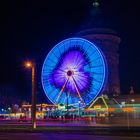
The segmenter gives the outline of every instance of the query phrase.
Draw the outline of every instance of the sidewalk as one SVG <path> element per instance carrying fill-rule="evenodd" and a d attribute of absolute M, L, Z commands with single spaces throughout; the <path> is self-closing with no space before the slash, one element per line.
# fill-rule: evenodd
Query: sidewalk
<path fill-rule="evenodd" d="M 15 124 L 1 124 L 0 127 L 0 133 L 21 133 L 19 132 L 26 133 L 51 133 L 70 134 L 91 135 L 103 135 L 120 136 L 136 136 L 140 137 L 140 127 L 129 127 L 129 128 L 125 126 L 105 125 L 97 124 L 99 125 L 93 126 L 84 126 L 70 125 L 62 125 L 64 126 L 56 125 L 58 126 L 54 125 L 37 125 L 37 128 L 35 129 L 33 129 L 31 123 L 30 125 L 24 124 L 19 125 Z"/>

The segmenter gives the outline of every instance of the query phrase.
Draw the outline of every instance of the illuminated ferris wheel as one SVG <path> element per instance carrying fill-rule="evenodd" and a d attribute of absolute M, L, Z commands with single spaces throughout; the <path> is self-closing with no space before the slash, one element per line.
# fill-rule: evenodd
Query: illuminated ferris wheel
<path fill-rule="evenodd" d="M 102 53 L 99 48 L 98 48 L 92 43 L 85 39 L 79 38 L 70 38 L 65 40 L 64 40 L 54 46 L 54 48 L 50 51 L 45 60 L 42 69 L 42 83 L 44 91 L 48 98 L 52 103 L 56 105 L 61 103 L 66 104 L 68 99 L 69 104 L 75 104 L 80 101 L 84 107 L 90 104 L 99 94 L 102 90 L 104 86 L 107 72 L 106 67 L 105 59 Z"/>

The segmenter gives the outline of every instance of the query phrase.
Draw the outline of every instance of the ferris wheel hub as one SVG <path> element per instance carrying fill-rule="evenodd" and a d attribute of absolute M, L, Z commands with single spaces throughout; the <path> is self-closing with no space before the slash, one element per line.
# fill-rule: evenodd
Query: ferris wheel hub
<path fill-rule="evenodd" d="M 68 77 L 70 77 L 75 73 L 71 70 L 68 70 L 66 74 L 67 74 Z"/>

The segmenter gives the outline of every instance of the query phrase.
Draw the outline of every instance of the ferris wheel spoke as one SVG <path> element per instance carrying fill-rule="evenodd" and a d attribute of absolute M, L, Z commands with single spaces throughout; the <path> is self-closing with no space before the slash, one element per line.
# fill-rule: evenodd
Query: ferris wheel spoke
<path fill-rule="evenodd" d="M 64 72 L 66 71 L 59 68 L 57 69 L 60 71 Z"/>
<path fill-rule="evenodd" d="M 62 87 L 61 91 L 60 91 L 56 100 L 54 104 L 55 105 L 56 105 L 61 95 L 64 90 L 67 83 L 69 79 L 69 77 L 65 82 L 63 86 Z"/>
<path fill-rule="evenodd" d="M 74 69 L 77 68 L 78 62 L 79 57 L 78 56 L 80 55 L 77 55 L 73 61 L 74 61 L 74 65 L 75 63 Z"/>
<path fill-rule="evenodd" d="M 59 60 L 59 57 L 53 52 L 52 52 L 57 59 Z"/>
<path fill-rule="evenodd" d="M 68 47 L 69 45 L 71 48 L 71 41 L 70 39 Z"/>
<path fill-rule="evenodd" d="M 89 45 L 87 49 L 84 51 L 83 55 L 86 54 L 91 45 Z"/>
<path fill-rule="evenodd" d="M 89 68 L 93 68 L 104 67 L 101 65 L 96 65 L 98 66 L 93 66 Z M 83 66 L 85 66 L 89 65 L 87 64 L 85 65 Z"/>
<path fill-rule="evenodd" d="M 78 63 L 77 64 L 76 66 L 75 64 L 75 68 L 77 68 L 81 65 L 83 61 L 82 60 Z"/>
<path fill-rule="evenodd" d="M 76 40 L 75 44 L 75 48 L 77 48 L 78 44 L 78 40 Z"/>
<path fill-rule="evenodd" d="M 94 78 L 92 79 L 98 83 L 102 83 L 102 81 L 100 81 L 93 77 Z"/>
<path fill-rule="evenodd" d="M 64 51 L 65 53 L 65 43 L 63 43 Z"/>
<path fill-rule="evenodd" d="M 88 77 L 81 74 L 76 74 L 75 72 L 75 75 L 83 78 L 87 78 Z"/>
<path fill-rule="evenodd" d="M 83 99 L 87 102 L 89 102 L 92 98 L 88 90 L 87 92 L 88 94 L 83 96 Z"/>
<path fill-rule="evenodd" d="M 74 64 L 75 64 L 74 68 L 77 68 L 75 67 L 79 68 L 77 67 L 82 64 L 83 60 L 81 62 L 81 58 L 79 63 L 79 55 L 77 55 L 74 60 Z M 83 46 L 85 42 L 85 40 L 82 45 Z M 75 44 L 77 45 L 78 43 L 77 44 L 78 40 Z"/>
<path fill-rule="evenodd" d="M 79 79 L 78 82 L 83 88 L 84 86 L 80 81 Z"/>
<path fill-rule="evenodd" d="M 89 82 L 83 79 L 84 78 L 88 78 L 86 77 L 80 77 L 82 78 L 77 78 L 75 79 L 79 82 L 78 83 L 82 85 L 81 83 L 87 83 Z M 83 82 L 80 82 L 81 81 Z"/>
<path fill-rule="evenodd" d="M 95 49 L 95 51 L 87 55 L 89 56 L 93 56 L 97 51 Z"/>
<path fill-rule="evenodd" d="M 96 66 L 90 67 L 93 68 L 104 67 L 102 65 L 98 65 Z"/>
<path fill-rule="evenodd" d="M 98 91 L 99 90 L 94 87 L 92 87 L 94 90 L 98 92 Z"/>
<path fill-rule="evenodd" d="M 78 83 L 79 84 L 83 87 L 85 87 L 84 84 L 88 84 L 88 81 L 81 79 L 83 80 L 79 79 L 76 79 Z M 81 81 L 83 82 L 80 82 Z"/>
<path fill-rule="evenodd" d="M 84 40 L 82 46 L 83 47 L 85 43 L 85 42 Z"/>
<path fill-rule="evenodd" d="M 98 57 L 97 58 L 92 60 L 87 63 L 87 64 L 91 64 L 91 63 L 96 61 L 96 60 L 100 59 L 100 56 Z"/>
<path fill-rule="evenodd" d="M 99 75 L 103 75 L 105 73 L 103 73 L 91 72 L 93 74 Z"/>
<path fill-rule="evenodd" d="M 49 60 L 55 64 L 57 63 L 53 60 L 49 58 L 47 59 Z"/>
<path fill-rule="evenodd" d="M 72 79 L 76 90 L 79 98 L 83 105 L 84 107 L 85 104 L 82 98 L 77 86 L 75 80 L 73 76 L 72 75 Z"/>
<path fill-rule="evenodd" d="M 59 46 L 58 48 L 59 52 L 59 53 L 61 57 L 61 52 Z"/>
<path fill-rule="evenodd" d="M 84 86 L 80 81 L 81 80 L 77 80 L 78 84 L 80 84 L 81 87 L 85 87 Z"/>

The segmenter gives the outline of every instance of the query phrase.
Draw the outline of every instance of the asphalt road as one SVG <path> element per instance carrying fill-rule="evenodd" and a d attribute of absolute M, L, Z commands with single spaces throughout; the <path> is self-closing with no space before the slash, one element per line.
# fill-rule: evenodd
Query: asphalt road
<path fill-rule="evenodd" d="M 109 119 L 104 120 L 105 118 L 103 120 L 101 119 L 97 121 L 95 119 L 91 120 L 54 120 L 56 119 L 48 120 L 38 120 L 37 122 L 37 126 L 100 126 L 104 127 L 104 126 L 106 127 L 119 126 L 123 127 L 121 126 L 130 127 L 128 126 L 133 127 L 140 127 L 140 119 L 129 119 L 129 122 L 128 119 L 125 119 L 121 117 L 118 118 L 112 118 L 108 120 Z M 4 120 L 0 119 L 0 125 L 8 124 L 13 125 L 25 125 L 30 126 L 31 124 L 31 120 Z"/>
<path fill-rule="evenodd" d="M 72 134 L 50 133 L 0 133 L 0 140 L 140 140 L 140 137 L 127 137 L 111 136 L 102 136 L 86 135 Z"/>

